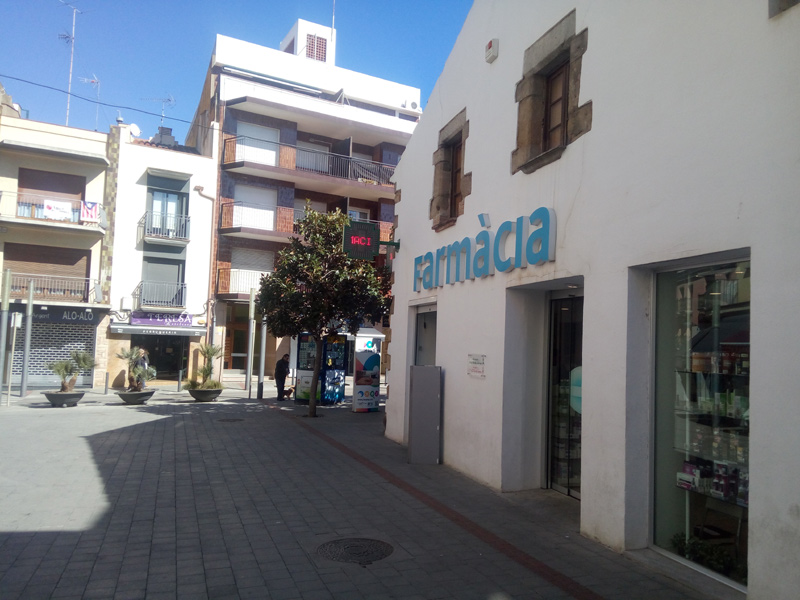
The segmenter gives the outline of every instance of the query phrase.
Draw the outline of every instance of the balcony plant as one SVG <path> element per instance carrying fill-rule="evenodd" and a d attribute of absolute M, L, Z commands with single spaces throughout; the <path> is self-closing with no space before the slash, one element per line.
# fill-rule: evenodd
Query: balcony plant
<path fill-rule="evenodd" d="M 223 347 L 205 343 L 199 345 L 199 352 L 204 359 L 204 363 L 183 386 L 196 401 L 201 402 L 209 402 L 214 400 L 222 393 L 222 385 L 220 381 L 213 379 L 214 365 L 214 360 L 222 353 Z M 199 375 L 200 381 L 197 380 Z"/>
<path fill-rule="evenodd" d="M 143 367 L 137 364 L 142 353 L 141 348 L 134 346 L 127 350 L 123 350 L 116 354 L 117 358 L 125 360 L 127 364 L 128 378 L 128 389 L 117 393 L 126 404 L 135 405 L 143 404 L 154 395 L 155 390 L 145 390 L 144 386 L 146 382 L 156 378 L 156 370 L 153 366 Z"/>
<path fill-rule="evenodd" d="M 59 392 L 44 392 L 45 396 L 53 407 L 74 406 L 83 396 L 85 392 L 75 392 L 74 388 L 79 373 L 93 368 L 96 364 L 92 355 L 86 351 L 73 350 L 70 354 L 70 358 L 51 363 L 47 366 L 52 372 L 61 378 L 61 386 Z"/>

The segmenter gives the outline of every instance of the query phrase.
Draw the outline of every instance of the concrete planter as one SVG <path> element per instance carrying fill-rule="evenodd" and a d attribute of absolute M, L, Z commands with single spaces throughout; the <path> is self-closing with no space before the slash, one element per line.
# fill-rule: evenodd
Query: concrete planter
<path fill-rule="evenodd" d="M 141 405 L 151 398 L 155 392 L 155 390 L 150 391 L 135 391 L 117 392 L 118 396 L 127 404 L 132 405 Z"/>
<path fill-rule="evenodd" d="M 196 402 L 211 402 L 215 400 L 221 393 L 223 389 L 189 389 L 188 391 L 190 395 L 194 398 Z"/>
<path fill-rule="evenodd" d="M 84 392 L 44 392 L 44 395 L 53 407 L 62 407 L 66 406 L 71 407 L 77 405 L 84 395 Z"/>

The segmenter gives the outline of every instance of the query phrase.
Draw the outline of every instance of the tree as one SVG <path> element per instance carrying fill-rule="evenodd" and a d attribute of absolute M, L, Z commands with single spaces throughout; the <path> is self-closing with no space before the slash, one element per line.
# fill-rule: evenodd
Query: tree
<path fill-rule="evenodd" d="M 304 218 L 298 223 L 300 237 L 293 237 L 288 248 L 279 251 L 274 272 L 262 277 L 260 291 L 257 302 L 266 319 L 269 332 L 275 337 L 296 336 L 302 333 L 309 333 L 314 340 L 316 351 L 311 385 L 308 416 L 316 417 L 316 398 L 324 341 L 327 336 L 343 331 L 356 334 L 363 322 L 377 323 L 388 312 L 391 301 L 391 283 L 388 269 L 376 267 L 371 261 L 349 258 L 342 248 L 344 226 L 349 223 L 349 217 L 338 210 L 332 213 L 318 213 L 307 208 Z"/>

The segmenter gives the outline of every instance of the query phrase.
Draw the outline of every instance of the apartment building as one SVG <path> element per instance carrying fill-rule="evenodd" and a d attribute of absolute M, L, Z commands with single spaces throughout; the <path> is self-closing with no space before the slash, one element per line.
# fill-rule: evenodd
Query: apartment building
<path fill-rule="evenodd" d="M 276 50 L 218 34 L 197 111 L 186 142 L 206 155 L 218 153 L 218 185 L 216 189 L 211 254 L 212 275 L 209 296 L 215 300 L 210 315 L 213 342 L 224 345 L 223 372 L 228 375 L 247 372 L 248 304 L 251 289 L 258 288 L 261 276 L 272 271 L 277 253 L 285 247 L 306 207 L 324 213 L 339 209 L 357 220 L 378 222 L 382 240 L 389 241 L 394 223 L 394 186 L 390 179 L 421 114 L 419 90 L 335 66 L 335 34 L 331 28 L 298 20 Z M 289 350 L 289 340 L 268 339 L 265 357 L 255 356 L 253 370 L 262 359 L 269 374 L 277 356 Z M 255 349 L 258 355 L 261 340 L 256 340 Z"/>
<path fill-rule="evenodd" d="M 97 362 L 95 370 L 79 373 L 78 385 L 101 384 L 106 370 L 105 330 L 109 317 L 108 287 L 104 282 L 101 264 L 101 248 L 108 231 L 107 214 L 103 205 L 108 163 L 106 156 L 107 134 L 22 119 L 19 108 L 0 86 L 3 107 L 0 113 L 0 263 L 4 272 L 10 270 L 10 312 L 25 314 L 31 294 L 33 299 L 27 381 L 31 386 L 58 385 L 59 379 L 47 368 L 51 362 L 67 358 L 73 349 L 93 353 Z M 14 342 L 11 382 L 19 386 L 23 377 L 24 322 L 21 329 L 8 331 L 8 343 Z"/>
<path fill-rule="evenodd" d="M 115 387 L 124 387 L 127 364 L 116 357 L 118 353 L 133 346 L 146 349 L 159 379 L 167 380 L 190 376 L 202 362 L 196 346 L 206 338 L 212 213 L 217 174 L 215 154 L 202 157 L 195 148 L 177 144 L 170 128 L 162 127 L 150 138 L 143 137 L 135 124 L 118 123 L 109 133 L 109 170 L 106 200 L 112 237 L 103 249 L 103 258 L 113 311 L 107 329 L 110 384 Z"/>

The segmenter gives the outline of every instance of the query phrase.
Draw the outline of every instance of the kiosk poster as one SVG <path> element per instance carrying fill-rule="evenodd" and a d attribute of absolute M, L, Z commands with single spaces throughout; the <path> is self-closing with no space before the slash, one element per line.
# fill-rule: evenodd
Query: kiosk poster
<path fill-rule="evenodd" d="M 297 373 L 297 379 L 295 393 L 296 398 L 302 400 L 309 400 L 311 384 L 313 377 L 314 362 L 316 354 L 316 348 L 314 339 L 308 334 L 301 334 L 298 338 Z M 322 386 L 318 386 L 317 391 L 317 400 L 319 400 Z"/>
<path fill-rule="evenodd" d="M 372 338 L 364 338 L 356 337 L 353 405 L 352 412 L 373 412 L 379 410 L 380 385 L 380 361 L 379 341 Z"/>

